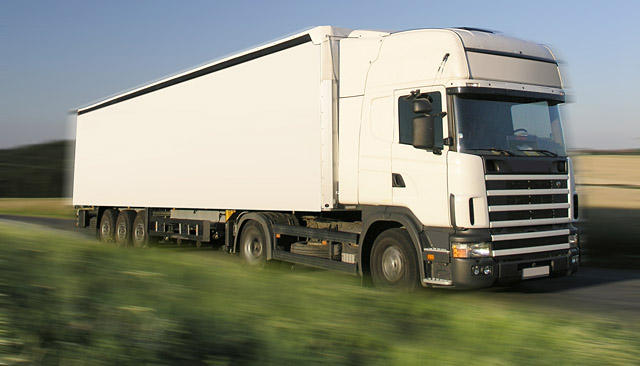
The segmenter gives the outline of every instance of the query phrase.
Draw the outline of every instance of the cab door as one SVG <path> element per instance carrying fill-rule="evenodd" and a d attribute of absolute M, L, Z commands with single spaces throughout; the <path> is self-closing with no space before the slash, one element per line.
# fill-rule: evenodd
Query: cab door
<path fill-rule="evenodd" d="M 449 227 L 449 220 L 447 174 L 447 160 L 448 146 L 444 146 L 443 139 L 449 135 L 447 116 L 435 118 L 436 150 L 426 150 L 413 147 L 412 142 L 412 119 L 418 115 L 413 113 L 411 91 L 419 90 L 420 97 L 428 98 L 432 102 L 433 110 L 430 114 L 435 114 L 446 110 L 446 92 L 443 86 L 437 87 L 424 87 L 398 90 L 394 91 L 394 132 L 391 147 L 392 199 L 393 205 L 409 208 L 418 219 L 425 225 L 433 227 Z"/>

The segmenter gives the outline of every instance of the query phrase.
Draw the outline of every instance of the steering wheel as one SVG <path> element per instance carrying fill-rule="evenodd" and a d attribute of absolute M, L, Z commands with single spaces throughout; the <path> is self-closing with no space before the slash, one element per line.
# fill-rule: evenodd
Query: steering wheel
<path fill-rule="evenodd" d="M 518 135 L 524 136 L 528 135 L 528 131 L 526 129 L 522 128 L 518 128 L 513 131 L 514 135 L 517 135 L 519 132 L 522 133 Z"/>

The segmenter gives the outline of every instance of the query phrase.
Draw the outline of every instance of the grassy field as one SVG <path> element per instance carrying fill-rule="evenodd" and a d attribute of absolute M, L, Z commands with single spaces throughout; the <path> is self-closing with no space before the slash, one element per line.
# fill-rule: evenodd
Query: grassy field
<path fill-rule="evenodd" d="M 9 365 L 385 365 L 546 365 L 631 365 L 640 360 L 640 324 L 597 314 L 592 315 L 495 301 L 472 292 L 426 291 L 411 295 L 388 293 L 359 286 L 357 278 L 323 271 L 293 272 L 274 269 L 256 270 L 245 268 L 227 256 L 192 255 L 188 262 L 179 262 L 163 249 L 138 250 L 113 248 L 67 234 L 41 231 L 31 226 L 0 224 L 0 364 Z"/>
<path fill-rule="evenodd" d="M 14 215 L 33 216 L 64 218 L 75 218 L 75 212 L 71 204 L 71 199 L 65 198 L 0 198 L 0 214 Z"/>

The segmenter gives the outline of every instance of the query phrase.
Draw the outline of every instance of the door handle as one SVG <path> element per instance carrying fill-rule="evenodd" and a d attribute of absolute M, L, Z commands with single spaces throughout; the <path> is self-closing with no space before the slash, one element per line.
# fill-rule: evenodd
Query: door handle
<path fill-rule="evenodd" d="M 397 173 L 392 173 L 392 187 L 396 187 L 401 188 L 406 187 L 405 181 L 401 175 Z"/>

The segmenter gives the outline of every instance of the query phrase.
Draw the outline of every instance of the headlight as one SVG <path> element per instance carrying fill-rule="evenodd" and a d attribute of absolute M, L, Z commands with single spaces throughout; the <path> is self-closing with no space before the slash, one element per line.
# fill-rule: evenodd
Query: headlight
<path fill-rule="evenodd" d="M 456 258 L 468 258 L 483 257 L 487 257 L 491 256 L 491 243 L 455 243 L 452 245 L 453 257 Z"/>
<path fill-rule="evenodd" d="M 579 241 L 578 234 L 572 234 L 568 236 L 568 241 L 570 245 L 570 247 L 577 247 Z"/>

